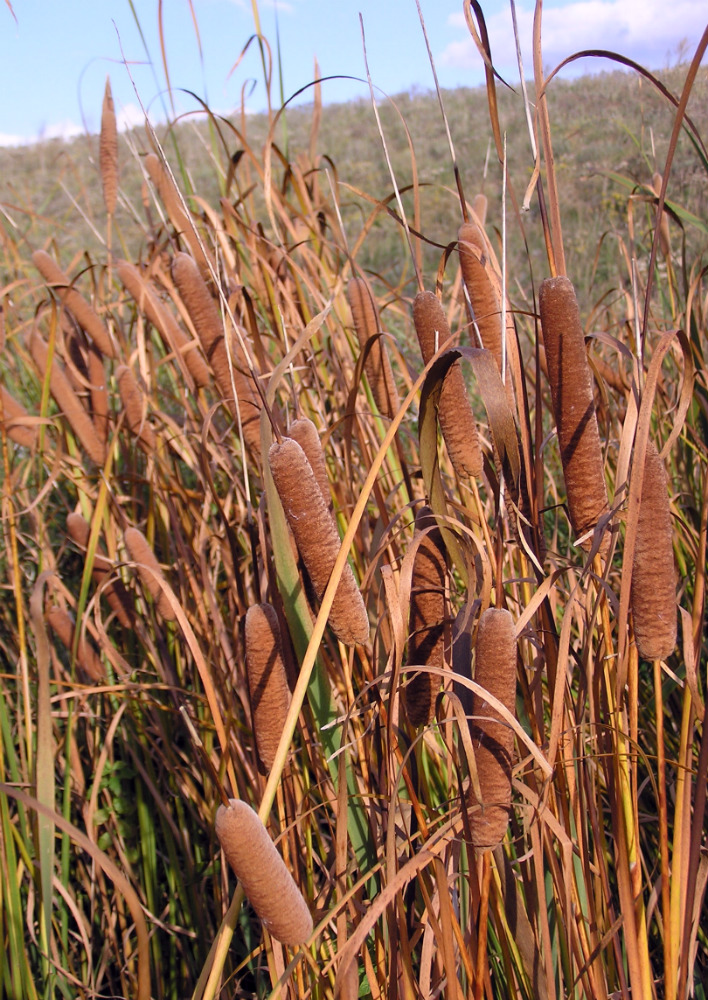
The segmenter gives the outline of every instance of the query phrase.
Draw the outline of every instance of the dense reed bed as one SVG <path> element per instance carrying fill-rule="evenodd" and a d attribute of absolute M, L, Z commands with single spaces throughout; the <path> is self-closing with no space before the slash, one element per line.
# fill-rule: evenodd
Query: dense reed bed
<path fill-rule="evenodd" d="M 694 205 L 673 197 L 673 169 L 708 173 L 704 136 L 683 112 L 698 78 L 701 49 L 672 96 L 643 76 L 672 114 L 663 163 L 646 156 L 644 180 L 621 184 L 601 247 L 583 247 L 556 180 L 542 53 L 537 39 L 535 142 L 541 161 L 529 214 L 520 210 L 534 161 L 508 171 L 505 228 L 501 201 L 481 195 L 483 161 L 394 199 L 393 178 L 352 206 L 345 161 L 334 164 L 320 144 L 318 88 L 307 143 L 281 142 L 287 112 L 272 112 L 267 139 L 251 137 L 248 118 L 211 118 L 203 155 L 218 195 L 207 199 L 181 160 L 178 126 L 163 150 L 150 129 L 117 140 L 110 83 L 103 96 L 102 133 L 92 153 L 104 207 L 86 249 L 46 236 L 33 209 L 22 226 L 2 230 L 2 495 L 0 733 L 0 992 L 8 996 L 388 998 L 707 998 L 705 697 L 708 656 L 704 625 L 708 491 L 708 230 Z M 397 274 L 365 266 L 389 240 L 407 248 L 401 207 L 414 253 Z M 452 204 L 456 218 L 443 242 L 425 229 L 425 202 Z M 504 155 L 493 76 L 488 89 L 492 150 Z M 122 175 L 140 170 L 143 201 L 128 198 Z M 518 250 L 504 253 L 502 230 Z"/>

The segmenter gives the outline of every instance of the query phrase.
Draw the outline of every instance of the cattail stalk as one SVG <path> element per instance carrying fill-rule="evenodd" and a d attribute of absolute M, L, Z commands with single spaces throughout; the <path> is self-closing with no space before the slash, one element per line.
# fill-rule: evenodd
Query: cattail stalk
<path fill-rule="evenodd" d="M 445 548 L 441 532 L 429 507 L 423 506 L 416 515 L 414 544 L 417 544 L 412 572 L 407 663 L 412 666 L 426 666 L 441 669 L 445 668 L 445 648 L 447 611 L 446 584 L 447 569 Z M 415 727 L 428 724 L 434 716 L 436 693 L 440 685 L 440 679 L 423 671 L 414 674 L 404 690 L 405 709 L 410 722 Z"/>
<path fill-rule="evenodd" d="M 297 946 L 308 940 L 313 930 L 312 918 L 304 898 L 283 861 L 265 827 L 255 811 L 242 800 L 231 799 L 228 807 L 221 805 L 217 811 L 215 829 L 224 854 L 253 908 L 272 936 L 283 944 Z"/>
<path fill-rule="evenodd" d="M 48 610 L 46 617 L 49 624 L 64 646 L 70 651 L 73 647 L 76 627 L 73 616 L 67 611 L 55 605 Z M 76 663 L 92 681 L 102 681 L 106 679 L 106 673 L 102 662 L 91 644 L 84 638 L 80 638 L 77 649 L 76 658 Z"/>
<path fill-rule="evenodd" d="M 169 598 L 162 586 L 160 581 L 164 580 L 164 574 L 145 536 L 137 528 L 131 527 L 124 532 L 124 541 L 131 559 L 136 565 L 137 570 L 144 587 L 150 594 L 159 612 L 166 621 L 173 621 L 177 619 Z"/>
<path fill-rule="evenodd" d="M 669 217 L 665 208 L 663 209 L 659 225 L 659 243 L 662 254 L 667 260 L 671 255 L 671 243 L 669 221 Z M 652 177 L 651 187 L 658 200 L 660 196 L 663 180 L 662 173 L 655 172 Z"/>
<path fill-rule="evenodd" d="M 254 730 L 261 773 L 267 774 L 272 767 L 290 705 L 291 699 L 283 658 L 281 637 L 277 614 L 274 608 L 267 603 L 249 607 L 245 617 L 245 660 Z"/>
<path fill-rule="evenodd" d="M 99 437 L 92 421 L 72 387 L 57 358 L 52 359 L 49 384 L 50 391 L 58 406 L 68 421 L 83 449 L 96 464 L 102 465 L 105 459 L 105 446 Z M 49 362 L 48 346 L 35 328 L 30 335 L 29 346 L 33 359 L 42 378 L 46 375 Z"/>
<path fill-rule="evenodd" d="M 172 276 L 193 323 L 207 358 L 213 369 L 218 389 L 235 419 L 240 415 L 245 440 L 251 452 L 260 453 L 260 418 L 261 402 L 249 371 L 249 364 L 239 343 L 231 341 L 231 367 L 228 356 L 225 331 L 220 312 L 194 260 L 186 253 L 177 253 L 172 263 Z M 235 388 L 238 400 L 238 410 L 233 397 Z"/>
<path fill-rule="evenodd" d="M 140 445 L 148 453 L 153 453 L 156 447 L 156 434 L 147 419 L 147 410 L 146 401 L 131 368 L 121 364 L 116 370 L 116 376 L 119 392 L 123 406 L 128 427 L 137 438 Z"/>
<path fill-rule="evenodd" d="M 401 405 L 388 354 L 383 343 L 378 315 L 371 290 L 363 278 L 353 277 L 348 284 L 347 295 L 357 335 L 361 349 L 365 350 L 369 341 L 373 341 L 368 351 L 365 362 L 365 371 L 376 405 L 381 413 L 389 418 L 393 417 Z"/>
<path fill-rule="evenodd" d="M 473 700 L 473 717 L 470 723 L 470 732 L 475 754 L 475 761 L 481 797 L 478 801 L 471 786 L 467 794 L 468 816 L 472 843 L 477 850 L 490 850 L 497 846 L 503 838 L 507 828 L 511 803 L 511 775 L 513 754 L 514 734 L 508 723 L 502 720 L 499 712 L 475 692 Z M 475 681 L 484 688 L 515 716 L 516 670 L 517 652 L 513 621 L 510 613 L 504 609 L 488 608 L 480 617 L 475 653 Z"/>
<path fill-rule="evenodd" d="M 32 419 L 23 406 L 8 392 L 4 386 L 0 386 L 0 391 L 2 410 L 0 417 L 0 430 L 16 443 L 31 449 L 36 444 L 37 436 L 36 427 L 30 425 L 26 422 Z"/>
<path fill-rule="evenodd" d="M 636 643 L 640 656 L 648 660 L 666 659 L 674 650 L 677 634 L 676 577 L 672 540 L 672 527 L 665 468 L 653 442 L 649 440 L 647 445 L 632 571 L 631 603 Z"/>
<path fill-rule="evenodd" d="M 449 369 L 444 379 L 439 398 L 438 417 L 441 430 L 455 471 L 458 476 L 479 477 L 482 471 L 482 457 L 475 418 L 469 400 L 460 363 L 457 359 Z M 441 303 L 432 292 L 422 291 L 415 296 L 413 307 L 413 318 L 424 362 L 427 364 L 442 344 L 450 339 L 450 330 Z"/>
<path fill-rule="evenodd" d="M 273 444 L 269 452 L 269 464 L 275 485 L 300 555 L 308 572 L 318 599 L 321 600 L 327 587 L 340 547 L 340 540 L 337 528 L 304 451 L 296 441 L 285 437 L 282 442 Z M 336 636 L 347 645 L 367 642 L 369 637 L 369 624 L 366 609 L 350 566 L 346 563 L 337 587 L 328 622 Z"/>
<path fill-rule="evenodd" d="M 117 353 L 108 330 L 94 309 L 73 286 L 69 278 L 46 252 L 40 250 L 31 254 L 35 265 L 47 284 L 55 290 L 62 304 L 74 318 L 79 325 L 95 344 L 104 356 L 116 359 Z"/>
<path fill-rule="evenodd" d="M 99 161 L 104 203 L 107 212 L 110 217 L 115 213 L 118 185 L 118 149 L 116 116 L 109 78 L 107 76 L 102 109 L 101 125 L 99 141 Z"/>
<path fill-rule="evenodd" d="M 583 536 L 592 531 L 609 508 L 591 378 L 578 306 L 573 285 L 566 276 L 545 279 L 540 286 L 539 303 L 553 407 L 557 429 L 571 524 L 577 535 Z M 593 541 L 589 537 L 582 545 L 589 550 Z"/>
<path fill-rule="evenodd" d="M 115 579 L 103 587 L 102 592 L 122 626 L 128 628 L 132 627 L 132 620 L 130 612 L 131 604 L 126 588 L 120 579 Z M 76 545 L 85 552 L 88 545 L 90 530 L 90 526 L 80 513 L 73 512 L 68 515 L 66 520 L 67 532 Z M 114 574 L 114 566 L 110 559 L 97 550 L 95 554 L 92 569 L 92 576 L 97 589 L 102 587 L 108 577 Z"/>
<path fill-rule="evenodd" d="M 117 263 L 116 270 L 123 285 L 150 322 L 159 333 L 167 350 L 182 356 L 197 386 L 205 386 L 210 382 L 209 370 L 196 342 L 190 339 L 183 331 L 168 309 L 164 306 L 151 286 L 138 269 L 126 261 L 122 260 Z"/>

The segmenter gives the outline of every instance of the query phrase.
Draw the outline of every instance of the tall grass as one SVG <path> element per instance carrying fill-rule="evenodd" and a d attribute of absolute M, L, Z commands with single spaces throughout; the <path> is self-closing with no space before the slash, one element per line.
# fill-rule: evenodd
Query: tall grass
<path fill-rule="evenodd" d="M 3 232 L 2 479 L 0 770 L 0 988 L 5 996 L 235 997 L 675 998 L 707 994 L 705 815 L 708 745 L 704 723 L 707 651 L 704 620 L 708 512 L 706 231 L 693 204 L 672 199 L 672 169 L 708 171 L 704 137 L 684 115 L 708 35 L 673 97 L 644 72 L 675 121 L 658 184 L 652 167 L 608 219 L 608 235 L 584 266 L 554 170 L 553 80 L 544 78 L 540 35 L 536 36 L 534 145 L 541 157 L 531 216 L 519 212 L 534 161 L 508 171 L 506 228 L 492 199 L 484 221 L 464 200 L 445 240 L 393 275 L 361 270 L 371 242 L 402 241 L 391 181 L 370 193 L 359 218 L 347 212 L 347 161 L 333 165 L 318 146 L 319 90 L 307 144 L 277 145 L 284 111 L 270 113 L 266 139 L 250 136 L 248 120 L 209 119 L 215 143 L 204 152 L 221 198 L 194 191 L 179 156 L 157 149 L 153 132 L 112 149 L 110 86 L 98 159 L 107 202 L 101 248 L 72 257 L 59 238 L 34 245 L 32 223 Z M 573 360 L 589 363 L 585 386 L 548 384 L 564 365 L 542 343 L 538 290 L 546 277 L 578 291 Z M 259 748 L 252 726 L 259 707 L 245 659 L 268 652 L 278 626 L 278 730 Z M 447 388 L 456 378 L 465 391 L 463 416 L 480 456 L 472 474 L 439 439 L 439 424 L 456 429 Z M 661 582 L 662 615 L 678 605 L 678 643 L 644 647 L 645 605 L 655 600 L 651 569 Z M 565 479 L 590 408 L 599 473 L 586 485 L 582 463 Z M 421 287 L 435 288 L 432 342 L 418 350 L 413 308 Z M 511 274 L 500 231 L 548 248 Z M 598 298 L 591 281 L 559 277 L 574 260 L 587 275 L 600 260 L 612 286 Z M 129 201 L 122 179 L 130 156 L 144 168 L 144 204 Z M 263 649 L 249 648 L 248 609 L 270 605 Z M 602 501 L 590 520 L 574 518 L 575 500 L 600 477 Z M 440 192 L 415 186 L 408 232 L 420 246 L 421 205 Z M 316 430 L 312 461 L 287 433 L 305 419 Z M 504 157 L 494 76 L 488 76 L 490 131 Z M 411 721 L 407 699 L 424 678 L 425 712 Z M 658 563 L 644 573 L 652 549 L 646 511 L 656 511 Z M 498 316 L 498 351 L 477 334 Z M 114 259 L 111 248 L 132 246 L 139 231 L 136 259 Z M 485 224 L 489 245 L 469 234 L 471 217 Z M 273 900 L 267 872 L 277 871 L 282 895 Z M 478 300 L 464 283 L 486 283 Z M 352 286 L 372 297 L 351 302 Z M 479 835 L 480 815 L 495 831 Z"/>

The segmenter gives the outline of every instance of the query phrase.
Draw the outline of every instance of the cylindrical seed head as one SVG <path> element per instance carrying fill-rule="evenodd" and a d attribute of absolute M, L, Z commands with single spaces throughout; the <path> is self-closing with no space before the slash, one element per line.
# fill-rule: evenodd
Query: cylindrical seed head
<path fill-rule="evenodd" d="M 467 804 L 472 843 L 479 850 L 492 850 L 503 838 L 507 827 L 511 802 L 511 778 L 514 738 L 513 730 L 486 701 L 475 693 L 473 700 L 473 719 L 469 722 L 481 795 L 479 803 L 470 787 L 467 796 Z M 517 652 L 513 621 L 509 612 L 503 609 L 489 608 L 481 615 L 475 650 L 475 681 L 501 702 L 515 716 L 516 671 Z"/>
<path fill-rule="evenodd" d="M 46 252 L 40 250 L 32 253 L 32 260 L 47 284 L 54 288 L 63 306 L 69 311 L 76 321 L 104 355 L 111 358 L 117 357 L 117 353 L 107 329 L 94 309 L 73 286 L 69 278 Z"/>
<path fill-rule="evenodd" d="M 99 160 L 104 202 L 108 214 L 113 215 L 116 207 L 118 184 L 118 149 L 116 116 L 109 78 L 107 77 L 102 108 L 101 127 L 99 141 Z"/>
<path fill-rule="evenodd" d="M 338 531 L 305 453 L 295 440 L 285 438 L 280 442 L 272 445 L 269 452 L 269 463 L 274 482 L 288 522 L 318 598 L 322 598 L 330 578 L 341 545 Z M 346 563 L 337 587 L 328 622 L 337 637 L 345 644 L 352 645 L 369 641 L 369 624 L 365 606 L 350 566 Z"/>
<path fill-rule="evenodd" d="M 75 631 L 75 620 L 69 612 L 55 605 L 50 608 L 47 613 L 47 621 L 66 649 L 72 650 Z M 100 658 L 91 645 L 85 638 L 80 638 L 76 656 L 76 663 L 92 681 L 101 681 L 106 679 L 106 673 Z"/>
<path fill-rule="evenodd" d="M 650 439 L 647 445 L 632 572 L 631 601 L 635 637 L 639 654 L 646 660 L 666 659 L 675 648 L 677 631 L 676 578 L 672 540 L 672 528 L 665 467 L 653 443 Z"/>
<path fill-rule="evenodd" d="M 546 353 L 553 408 L 557 429 L 571 523 L 576 534 L 581 536 L 594 529 L 598 521 L 609 509 L 600 442 L 594 403 L 591 378 L 578 306 L 573 286 L 568 277 L 560 276 L 542 281 L 539 296 L 540 315 Z M 592 538 L 583 544 L 589 550 Z"/>
<path fill-rule="evenodd" d="M 285 722 L 291 699 L 283 658 L 279 623 L 275 609 L 269 603 L 249 607 L 245 619 L 245 659 L 254 729 L 261 773 L 267 774 L 272 767 Z"/>
<path fill-rule="evenodd" d="M 31 419 L 29 414 L 21 404 L 6 390 L 4 386 L 0 386 L 0 392 L 2 399 L 2 420 L 0 424 L 0 429 L 13 441 L 27 448 L 31 448 L 35 445 L 37 438 L 37 431 L 35 427 L 24 422 Z"/>
<path fill-rule="evenodd" d="M 145 536 L 137 528 L 131 527 L 124 532 L 125 545 L 132 561 L 136 563 L 136 567 L 144 587 L 150 594 L 159 612 L 165 620 L 172 621 L 177 619 L 171 603 L 159 581 L 165 578 L 157 559 Z"/>
<path fill-rule="evenodd" d="M 303 450 L 309 462 L 324 498 L 330 510 L 332 506 L 329 481 L 326 465 L 326 460 L 318 432 L 313 422 L 307 418 L 300 418 L 292 422 L 288 430 L 288 436 L 297 442 Z"/>
<path fill-rule="evenodd" d="M 156 438 L 153 428 L 147 420 L 145 400 L 141 390 L 130 367 L 121 364 L 116 370 L 116 379 L 128 426 L 146 452 L 154 452 L 156 445 Z"/>
<path fill-rule="evenodd" d="M 397 391 L 389 358 L 381 337 L 379 335 L 369 348 L 365 363 L 365 370 L 374 399 L 380 412 L 391 419 L 400 407 L 400 399 Z M 371 290 L 363 278 L 353 277 L 348 284 L 347 295 L 360 347 L 364 350 L 370 340 L 381 333 L 378 315 Z"/>
<path fill-rule="evenodd" d="M 297 946 L 308 940 L 313 930 L 312 918 L 303 896 L 285 865 L 266 829 L 255 811 L 243 801 L 232 799 L 228 807 L 221 805 L 217 811 L 215 829 L 224 854 L 252 906 L 272 936 L 283 944 Z"/>

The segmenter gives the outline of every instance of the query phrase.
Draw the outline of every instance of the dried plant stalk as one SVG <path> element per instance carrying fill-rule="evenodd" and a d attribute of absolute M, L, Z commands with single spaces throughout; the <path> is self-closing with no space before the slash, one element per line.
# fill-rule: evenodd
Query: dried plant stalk
<path fill-rule="evenodd" d="M 594 403 L 591 378 L 578 306 L 573 285 L 566 276 L 545 279 L 540 286 L 539 303 L 553 407 L 557 428 L 571 524 L 577 535 L 582 536 L 594 529 L 600 518 L 609 510 L 600 442 Z M 587 549 L 591 547 L 592 539 L 588 537 L 582 546 Z M 603 547 L 609 543 L 603 539 Z"/>
<path fill-rule="evenodd" d="M 664 258 L 669 258 L 671 255 L 671 243 L 669 221 L 668 214 L 665 209 L 662 213 L 659 228 L 659 245 Z M 652 178 L 652 182 L 651 186 L 657 198 L 660 196 L 663 179 L 661 172 L 655 172 Z"/>
<path fill-rule="evenodd" d="M 171 603 L 160 582 L 164 577 L 161 567 L 144 535 L 137 528 L 131 527 L 124 532 L 124 539 L 126 547 L 131 559 L 136 565 L 137 570 L 143 585 L 150 594 L 159 612 L 166 621 L 176 621 L 176 616 Z"/>
<path fill-rule="evenodd" d="M 153 153 L 148 153 L 144 160 L 145 166 L 177 234 L 183 237 L 203 274 L 208 277 L 210 273 L 216 273 L 215 266 L 205 251 L 197 234 L 194 222 L 184 207 L 178 191 L 170 175 L 157 155 Z"/>
<path fill-rule="evenodd" d="M 71 314 L 79 325 L 106 357 L 117 358 L 117 353 L 108 330 L 94 309 L 73 286 L 69 278 L 46 252 L 39 250 L 32 254 L 33 262 L 48 285 L 54 288 L 62 304 Z"/>
<path fill-rule="evenodd" d="M 271 935 L 281 943 L 293 946 L 303 944 L 312 934 L 313 922 L 305 900 L 284 863 L 265 827 L 254 810 L 242 800 L 231 799 L 228 807 L 221 805 L 217 811 L 215 825 L 216 833 L 225 856 L 251 904 Z"/>
<path fill-rule="evenodd" d="M 129 629 L 132 625 L 132 620 L 130 612 L 131 604 L 127 591 L 121 580 L 115 579 L 103 587 L 102 592 L 122 626 Z M 66 523 L 68 534 L 77 546 L 85 551 L 88 545 L 90 530 L 90 526 L 80 513 L 72 512 L 67 517 Z M 92 577 L 97 588 L 101 587 L 109 576 L 114 575 L 114 566 L 110 559 L 97 550 L 95 554 L 92 569 Z"/>
<path fill-rule="evenodd" d="M 272 767 L 285 722 L 291 699 L 282 653 L 282 643 L 277 614 L 274 608 L 267 603 L 249 607 L 245 619 L 245 660 L 254 730 L 261 773 L 267 774 Z"/>
<path fill-rule="evenodd" d="M 108 214 L 113 215 L 116 207 L 118 184 L 118 148 L 116 116 L 109 78 L 107 76 L 102 109 L 101 125 L 99 141 L 99 161 L 103 192 L 104 203 Z"/>
<path fill-rule="evenodd" d="M 299 418 L 292 423 L 288 430 L 288 436 L 297 442 L 303 450 L 309 462 L 326 503 L 331 510 L 332 506 L 331 494 L 324 453 L 318 432 L 313 422 L 307 418 Z"/>
<path fill-rule="evenodd" d="M 116 370 L 116 379 L 128 426 L 135 436 L 143 449 L 149 453 L 154 452 L 156 445 L 156 436 L 152 427 L 147 420 L 147 407 L 145 398 L 130 367 L 121 364 Z"/>
<path fill-rule="evenodd" d="M 375 338 L 369 349 L 365 362 L 365 370 L 374 399 L 379 410 L 383 415 L 392 418 L 400 407 L 400 400 L 393 376 L 390 360 L 381 336 L 381 330 L 377 311 L 372 293 L 366 281 L 360 277 L 353 277 L 348 284 L 347 293 L 355 328 L 361 349 L 365 350 L 370 341 Z"/>
<path fill-rule="evenodd" d="M 245 440 L 250 450 L 256 454 L 260 454 L 260 422 L 261 400 L 254 386 L 245 355 L 238 341 L 232 340 L 231 354 L 233 374 L 232 384 L 224 327 L 219 310 L 194 260 L 186 253 L 177 253 L 172 263 L 172 276 L 189 314 L 208 360 L 213 370 L 218 388 L 235 419 L 240 415 Z M 235 388 L 238 398 L 238 411 L 233 397 Z"/>
<path fill-rule="evenodd" d="M 458 476 L 479 477 L 482 471 L 482 457 L 476 422 L 468 397 L 461 366 L 458 359 L 448 370 L 441 389 L 438 410 L 439 423 L 454 469 Z M 414 323 L 424 361 L 426 365 L 442 344 L 450 339 L 450 330 L 441 303 L 432 292 L 422 291 L 415 296 L 413 307 Z"/>
<path fill-rule="evenodd" d="M 69 612 L 55 605 L 48 610 L 46 617 L 49 624 L 62 643 L 67 649 L 72 650 L 75 632 L 75 620 Z M 76 658 L 76 663 L 92 681 L 102 681 L 106 679 L 105 669 L 98 655 L 90 643 L 84 638 L 80 638 L 77 649 Z"/>
<path fill-rule="evenodd" d="M 442 535 L 430 508 L 424 505 L 416 515 L 414 544 L 418 546 L 414 557 L 411 587 L 408 652 L 407 661 L 409 666 L 421 665 L 443 669 L 445 665 L 445 648 L 447 608 L 446 589 L 446 553 Z M 439 678 L 422 671 L 415 674 L 404 689 L 405 710 L 412 726 L 428 725 L 434 715 L 436 694 L 440 686 Z"/>
<path fill-rule="evenodd" d="M 83 449 L 96 464 L 102 465 L 105 460 L 105 446 L 99 437 L 92 421 L 79 399 L 55 356 L 52 360 L 49 385 L 51 393 L 61 411 L 68 421 Z M 30 335 L 29 343 L 30 351 L 41 377 L 44 378 L 47 371 L 49 358 L 48 346 L 35 328 Z"/>
<path fill-rule="evenodd" d="M 273 479 L 301 557 L 308 572 L 317 596 L 321 600 L 330 578 L 340 547 L 338 531 L 305 453 L 296 441 L 285 437 L 281 442 L 272 445 L 269 452 L 269 463 Z M 328 622 L 336 636 L 347 645 L 367 642 L 369 635 L 369 624 L 366 609 L 351 569 L 347 562 L 337 587 Z"/>
<path fill-rule="evenodd" d="M 672 528 L 665 468 L 653 442 L 649 440 L 647 446 L 632 572 L 631 597 L 632 612 L 637 649 L 642 657 L 647 660 L 666 659 L 675 649 L 677 632 L 676 579 L 672 540 Z"/>
<path fill-rule="evenodd" d="M 475 753 L 475 760 L 482 801 L 477 800 L 471 787 L 467 794 L 467 806 L 472 845 L 479 850 L 491 850 L 499 844 L 506 832 L 511 802 L 511 775 L 514 739 L 513 731 L 496 710 L 475 693 L 473 700 L 473 717 L 470 723 L 470 732 Z M 516 670 L 517 652 L 513 621 L 510 613 L 504 609 L 488 608 L 482 615 L 479 622 L 475 657 L 475 681 L 501 702 L 515 716 Z"/>
<path fill-rule="evenodd" d="M 198 348 L 197 342 L 190 339 L 183 331 L 168 309 L 164 306 L 151 286 L 136 267 L 124 260 L 119 260 L 116 266 L 117 273 L 123 285 L 150 322 L 158 331 L 167 349 L 183 356 L 188 369 L 198 386 L 208 385 L 210 378 L 208 367 Z"/>
<path fill-rule="evenodd" d="M 0 392 L 2 399 L 2 419 L 0 423 L 0 430 L 16 443 L 31 449 L 36 444 L 37 436 L 37 428 L 25 422 L 32 419 L 23 406 L 8 392 L 4 386 L 0 386 Z"/>

